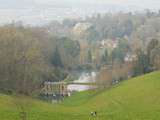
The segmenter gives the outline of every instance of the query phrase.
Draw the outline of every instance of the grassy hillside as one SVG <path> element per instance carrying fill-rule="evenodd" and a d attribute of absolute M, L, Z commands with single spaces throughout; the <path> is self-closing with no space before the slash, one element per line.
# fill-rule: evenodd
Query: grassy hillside
<path fill-rule="evenodd" d="M 149 74 L 126 81 L 122 82 L 121 84 L 114 87 L 109 90 L 105 91 L 90 91 L 78 93 L 67 99 L 61 104 L 55 105 L 35 100 L 29 98 L 21 97 L 21 100 L 15 98 L 10 96 L 4 95 L 0 95 L 0 120 L 20 120 L 19 117 L 20 106 L 22 105 L 26 112 L 27 110 L 28 120 L 93 120 L 149 120 L 160 120 L 160 72 L 155 72 Z M 97 111 L 99 115 L 95 118 L 91 117 L 90 114 L 91 111 Z"/>

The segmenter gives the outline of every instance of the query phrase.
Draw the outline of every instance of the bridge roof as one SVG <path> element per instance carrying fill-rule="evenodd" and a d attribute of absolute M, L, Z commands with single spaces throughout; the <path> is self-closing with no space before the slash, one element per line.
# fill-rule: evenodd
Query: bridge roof
<path fill-rule="evenodd" d="M 45 83 L 44 81 L 44 84 L 53 85 L 66 84 L 68 83 L 64 82 L 50 82 L 46 81 Z"/>

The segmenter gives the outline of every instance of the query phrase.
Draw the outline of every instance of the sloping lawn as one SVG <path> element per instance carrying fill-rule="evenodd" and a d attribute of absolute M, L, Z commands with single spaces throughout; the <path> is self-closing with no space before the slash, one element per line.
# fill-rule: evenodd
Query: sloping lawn
<path fill-rule="evenodd" d="M 89 91 L 78 93 L 69 98 L 66 99 L 63 103 L 59 104 L 51 104 L 41 101 L 25 97 L 16 98 L 16 97 L 4 95 L 0 94 L 0 120 L 20 120 L 20 112 L 23 108 L 27 113 L 27 120 L 93 120 L 149 120 L 160 120 L 160 72 L 155 72 L 143 76 L 137 77 L 127 81 L 122 82 L 120 85 L 115 86 L 109 90 L 103 91 Z M 97 117 L 92 117 L 90 114 L 91 111 L 97 111 Z"/>

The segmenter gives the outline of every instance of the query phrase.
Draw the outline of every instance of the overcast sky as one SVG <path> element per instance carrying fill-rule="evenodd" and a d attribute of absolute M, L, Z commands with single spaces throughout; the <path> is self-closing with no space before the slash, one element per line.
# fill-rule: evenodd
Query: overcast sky
<path fill-rule="evenodd" d="M 125 5 L 123 4 L 129 5 L 144 6 L 148 7 L 152 7 L 152 8 L 160 6 L 160 0 L 34 0 L 38 3 L 45 4 L 51 4 L 49 3 L 53 4 L 57 1 L 61 2 L 64 3 L 62 2 L 73 4 L 83 3 L 92 4 L 90 3 L 95 4 L 114 4 Z"/>
<path fill-rule="evenodd" d="M 145 7 L 152 8 L 158 8 L 160 5 L 160 0 L 0 0 L 0 8 L 19 8 L 32 6 L 36 4 L 39 5 L 39 4 L 44 5 L 56 5 L 56 4 L 60 6 L 60 5 L 64 6 L 65 4 L 73 6 L 71 5 L 79 5 L 80 3 L 82 4 L 86 3 L 84 4 L 112 4 L 125 5 L 123 4 L 128 5 L 132 5 Z"/>
<path fill-rule="evenodd" d="M 68 15 L 73 17 L 74 14 L 75 16 L 75 10 L 72 8 L 77 8 L 78 7 L 80 8 L 86 6 L 87 6 L 88 9 L 90 5 L 95 7 L 95 11 L 97 11 L 99 12 L 97 8 L 96 10 L 96 6 L 100 8 L 101 8 L 102 5 L 104 7 L 106 4 L 106 9 L 107 11 L 107 6 L 113 6 L 109 8 L 114 9 L 120 10 L 125 7 L 131 9 L 129 8 L 133 9 L 134 7 L 134 10 L 139 8 L 143 9 L 147 8 L 149 9 L 153 9 L 157 10 L 160 9 L 160 0 L 0 0 L 0 23 L 2 23 L 13 20 L 19 20 L 31 23 L 32 21 L 39 22 L 43 21 L 44 16 L 47 20 L 50 20 L 52 16 L 53 17 L 55 18 L 56 17 L 60 18 Z M 59 9 L 57 10 L 52 10 L 55 8 L 71 8 L 73 9 L 69 11 L 70 10 L 67 11 L 63 9 L 60 11 Z M 84 14 L 85 10 L 84 9 L 80 9 L 82 10 L 77 11 L 81 13 L 76 13 L 79 15 Z M 89 13 L 93 8 L 87 11 Z M 86 13 L 85 16 L 87 13 L 86 11 Z"/>

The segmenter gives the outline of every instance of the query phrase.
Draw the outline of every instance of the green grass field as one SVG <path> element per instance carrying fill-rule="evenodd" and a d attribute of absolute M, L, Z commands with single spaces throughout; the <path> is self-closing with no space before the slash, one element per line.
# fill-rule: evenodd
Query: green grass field
<path fill-rule="evenodd" d="M 20 120 L 19 114 L 21 104 L 27 113 L 27 120 L 160 120 L 160 72 L 155 72 L 146 75 L 131 79 L 132 80 L 125 81 L 118 85 L 105 91 L 89 91 L 78 93 L 67 99 L 63 103 L 59 104 L 51 104 L 43 102 L 38 100 L 34 100 L 30 98 L 22 97 L 19 99 L 15 97 L 0 94 L 0 120 Z M 98 115 L 97 117 L 90 116 L 90 111 L 97 111 Z"/>

